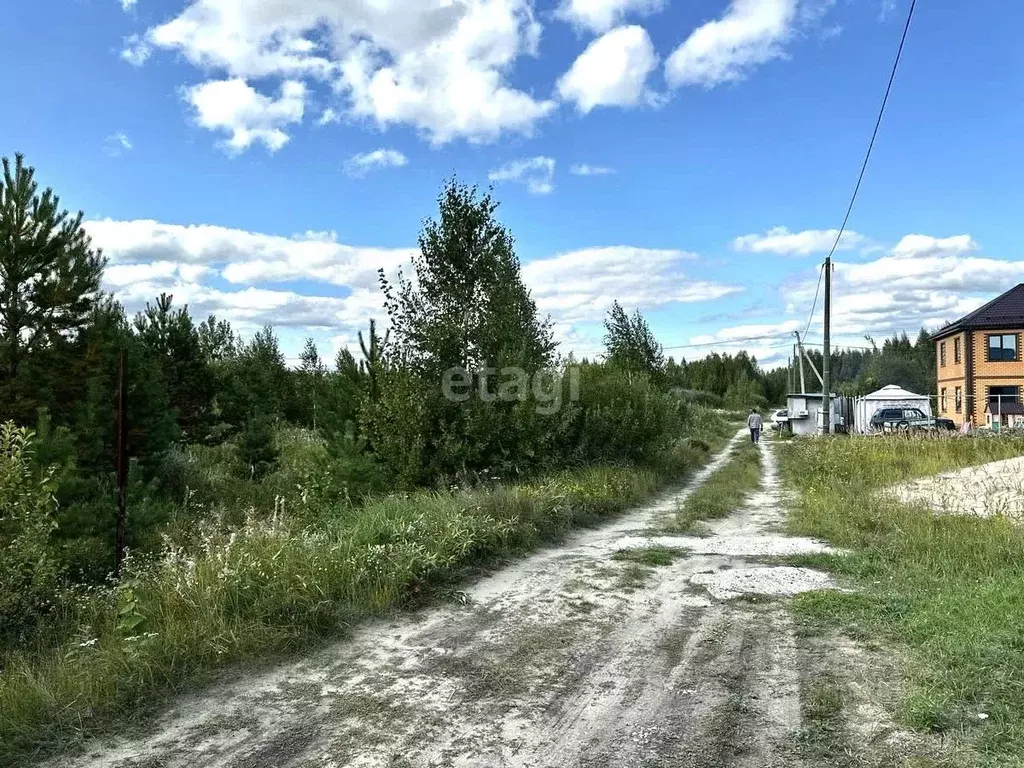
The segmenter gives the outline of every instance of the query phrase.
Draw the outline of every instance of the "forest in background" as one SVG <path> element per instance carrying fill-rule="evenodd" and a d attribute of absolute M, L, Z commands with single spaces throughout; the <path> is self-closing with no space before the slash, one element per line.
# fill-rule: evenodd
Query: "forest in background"
<path fill-rule="evenodd" d="M 841 395 L 854 396 L 866 395 L 886 385 L 895 384 L 913 392 L 935 396 L 937 387 L 934 343 L 926 329 L 921 329 L 913 342 L 905 332 L 886 338 L 880 346 L 870 337 L 866 337 L 864 348 L 838 348 L 830 354 L 833 391 Z M 713 353 L 701 359 L 677 362 L 670 357 L 666 364 L 666 376 L 669 383 L 689 398 L 709 405 L 736 408 L 754 407 L 784 407 L 789 374 L 785 366 L 766 371 L 758 366 L 756 359 L 741 351 L 734 355 Z M 805 361 L 805 376 L 808 392 L 821 390 L 810 364 Z M 818 371 L 822 370 L 823 354 L 816 350 L 808 350 L 808 357 Z M 794 366 L 793 390 L 799 390 L 799 376 Z"/>

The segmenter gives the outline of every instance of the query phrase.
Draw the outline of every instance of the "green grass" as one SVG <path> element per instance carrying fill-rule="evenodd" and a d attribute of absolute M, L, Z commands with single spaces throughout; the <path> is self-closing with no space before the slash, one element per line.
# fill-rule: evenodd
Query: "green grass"
<path fill-rule="evenodd" d="M 810 676 L 801 681 L 801 708 L 804 724 L 796 739 L 801 755 L 807 760 L 813 760 L 815 765 L 845 766 L 858 764 L 849 758 L 850 752 L 847 742 L 844 713 L 844 691 L 842 685 L 836 677 L 828 673 L 821 672 Z"/>
<path fill-rule="evenodd" d="M 159 556 L 129 563 L 126 577 L 117 589 L 93 589 L 65 595 L 54 620 L 64 638 L 60 643 L 0 653 L 0 766 L 22 766 L 29 755 L 71 748 L 84 738 L 146 714 L 172 693 L 207 681 L 228 666 L 263 662 L 340 635 L 365 617 L 420 604 L 469 575 L 562 535 L 573 527 L 591 525 L 642 501 L 708 460 L 706 451 L 683 440 L 653 468 L 587 466 L 523 484 L 444 493 L 421 491 L 375 499 L 360 507 L 343 506 L 337 515 L 298 515 L 252 516 L 239 526 L 226 528 L 210 523 L 187 548 L 169 548 Z M 727 428 L 720 424 L 710 433 L 713 441 Z"/>
<path fill-rule="evenodd" d="M 909 650 L 908 688 L 900 715 L 904 723 L 923 730 L 967 732 L 976 736 L 980 765 L 1017 765 L 1024 757 L 1024 530 L 1004 520 L 935 515 L 924 508 L 898 504 L 877 491 L 892 484 L 920 476 L 1024 454 L 1022 438 L 869 438 L 795 441 L 779 449 L 780 465 L 784 480 L 801 491 L 788 520 L 791 533 L 821 537 L 850 552 L 846 555 L 815 557 L 814 564 L 842 574 L 860 589 L 857 593 L 821 592 L 796 597 L 795 607 L 806 627 L 841 627 L 857 638 L 880 636 Z"/>
<path fill-rule="evenodd" d="M 652 577 L 653 572 L 651 568 L 634 562 L 629 562 L 619 574 L 615 584 L 616 588 L 625 592 L 633 592 L 646 586 Z"/>
<path fill-rule="evenodd" d="M 611 560 L 631 562 L 642 565 L 655 566 L 668 566 L 677 559 L 687 554 L 687 549 L 657 545 L 647 546 L 647 547 L 619 550 L 612 555 Z"/>
<path fill-rule="evenodd" d="M 698 523 L 705 520 L 718 519 L 728 516 L 743 504 L 747 496 L 759 487 L 761 480 L 761 451 L 749 441 L 741 440 L 726 463 L 715 471 L 701 486 L 688 495 L 680 505 L 670 526 L 672 530 L 688 533 L 699 531 Z"/>

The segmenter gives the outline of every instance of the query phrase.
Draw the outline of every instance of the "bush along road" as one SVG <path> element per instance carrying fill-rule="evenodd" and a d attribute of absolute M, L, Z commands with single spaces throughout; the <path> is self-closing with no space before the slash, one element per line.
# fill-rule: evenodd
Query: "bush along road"
<path fill-rule="evenodd" d="M 830 556 L 831 550 L 818 540 L 787 535 L 773 443 L 744 443 L 744 430 L 683 488 L 474 582 L 442 604 L 364 624 L 353 637 L 271 671 L 246 676 L 176 700 L 166 715 L 140 734 L 90 742 L 83 753 L 51 761 L 53 768 L 324 766 L 782 766 L 939 765 L 946 758 L 930 737 L 898 728 L 874 693 L 891 687 L 894 663 L 889 655 L 826 632 L 804 633 L 796 630 L 789 607 L 792 595 L 835 587 L 829 574 L 793 562 Z M 701 499 L 710 487 L 731 509 Z"/>

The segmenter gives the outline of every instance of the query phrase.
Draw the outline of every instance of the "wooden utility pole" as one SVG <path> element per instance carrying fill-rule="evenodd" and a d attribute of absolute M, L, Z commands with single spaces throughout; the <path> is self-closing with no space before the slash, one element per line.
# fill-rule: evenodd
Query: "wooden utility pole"
<path fill-rule="evenodd" d="M 822 380 L 823 394 L 823 411 L 824 419 L 823 434 L 830 434 L 832 430 L 831 419 L 831 404 L 830 387 L 831 381 L 830 338 L 831 316 L 831 278 L 832 266 L 831 255 L 825 259 L 824 271 L 824 319 Z"/>
<path fill-rule="evenodd" d="M 794 354 L 797 358 L 799 362 L 800 388 L 801 394 L 806 394 L 806 389 L 804 363 L 804 354 L 799 332 L 794 331 L 794 334 L 797 338 L 797 343 L 794 348 Z"/>
<path fill-rule="evenodd" d="M 124 352 L 119 353 L 118 376 L 117 417 L 116 429 L 117 433 L 117 512 L 115 566 L 114 572 L 115 578 L 119 578 L 124 561 L 126 536 L 126 497 L 128 473 L 127 448 L 127 391 Z"/>

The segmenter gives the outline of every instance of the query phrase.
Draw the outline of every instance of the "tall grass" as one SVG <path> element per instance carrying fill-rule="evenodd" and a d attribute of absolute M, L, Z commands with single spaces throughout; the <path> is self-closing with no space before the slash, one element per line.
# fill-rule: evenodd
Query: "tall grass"
<path fill-rule="evenodd" d="M 977 738 L 978 765 L 1019 765 L 1024 758 L 1024 530 L 1001 517 L 987 519 L 937 514 L 926 508 L 898 503 L 884 488 L 915 477 L 1024 454 L 1024 439 L 1011 437 L 934 439 L 924 438 L 874 437 L 790 442 L 780 449 L 780 465 L 785 481 L 800 490 L 788 522 L 793 533 L 820 537 L 850 552 L 825 559 L 825 564 L 857 583 L 857 593 L 821 592 L 797 597 L 796 609 L 808 621 L 835 624 L 854 634 L 881 635 L 906 647 L 910 653 L 909 688 L 900 713 L 905 722 L 918 728 L 967 733 Z"/>
<path fill-rule="evenodd" d="M 761 451 L 751 442 L 742 439 L 737 445 L 727 462 L 710 475 L 708 479 L 684 499 L 674 517 L 672 528 L 680 532 L 692 532 L 699 521 L 724 518 L 743 505 L 747 496 L 759 487 L 761 480 Z"/>
<path fill-rule="evenodd" d="M 0 656 L 0 765 L 23 765 L 26 754 L 63 748 L 125 716 L 134 716 L 176 689 L 207 679 L 218 667 L 296 650 L 319 639 L 340 634 L 362 618 L 417 603 L 436 586 L 458 578 L 466 569 L 489 565 L 559 536 L 574 526 L 589 525 L 650 497 L 660 486 L 705 462 L 708 454 L 698 441 L 682 440 L 652 468 L 597 466 L 562 472 L 535 482 L 444 493 L 424 491 L 378 498 L 360 507 L 341 506 L 337 515 L 293 515 L 283 500 L 271 516 L 250 515 L 235 528 L 208 523 L 185 548 L 168 541 L 161 555 L 129 561 L 126 578 L 117 587 L 83 590 L 65 595 L 53 620 L 58 641 Z M 729 428 L 710 420 L 706 436 L 716 443 Z"/>

